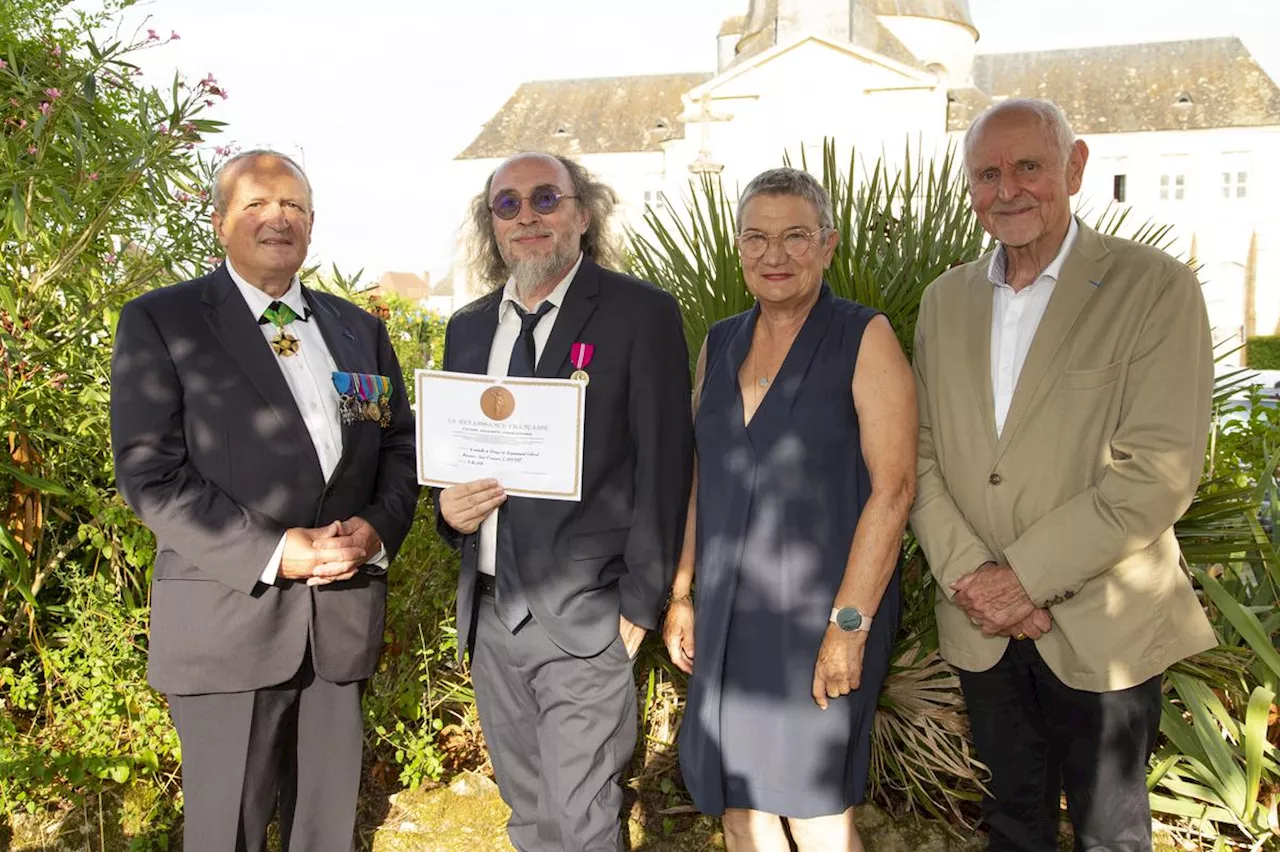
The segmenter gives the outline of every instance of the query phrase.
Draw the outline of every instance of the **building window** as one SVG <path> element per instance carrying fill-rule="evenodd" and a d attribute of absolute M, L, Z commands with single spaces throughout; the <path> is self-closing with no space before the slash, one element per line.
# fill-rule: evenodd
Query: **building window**
<path fill-rule="evenodd" d="M 666 210 L 666 202 L 665 195 L 659 190 L 644 190 L 644 204 L 646 208 L 652 208 L 656 210 Z"/>
<path fill-rule="evenodd" d="M 1161 201 L 1178 200 L 1183 200 L 1185 196 L 1186 177 L 1182 174 L 1165 174 L 1160 176 L 1160 186 L 1159 197 Z"/>
<path fill-rule="evenodd" d="M 1251 169 L 1250 155 L 1248 151 L 1223 152 L 1221 164 L 1221 172 L 1222 178 L 1221 185 L 1222 199 L 1227 200 L 1245 199 L 1248 195 L 1248 176 Z"/>
<path fill-rule="evenodd" d="M 1223 199 L 1243 198 L 1247 197 L 1247 182 L 1248 172 L 1241 170 L 1236 171 L 1223 171 L 1222 176 L 1222 195 Z"/>
<path fill-rule="evenodd" d="M 1112 196 L 1114 201 L 1123 203 L 1126 199 L 1126 175 L 1122 174 L 1118 174 L 1113 177 L 1113 191 Z"/>

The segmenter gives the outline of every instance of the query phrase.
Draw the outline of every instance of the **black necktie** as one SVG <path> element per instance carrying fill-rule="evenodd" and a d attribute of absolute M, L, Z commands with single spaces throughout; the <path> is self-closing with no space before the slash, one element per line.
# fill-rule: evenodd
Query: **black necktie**
<path fill-rule="evenodd" d="M 518 574 L 515 539 L 507 515 L 507 503 L 499 509 L 497 532 L 495 609 L 500 620 L 513 633 L 529 615 L 526 596 Z M 512 301 L 512 305 L 521 320 L 521 330 L 512 350 L 507 373 L 511 377 L 533 377 L 537 359 L 534 331 L 541 318 L 556 305 L 545 300 L 536 312 L 528 312 Z"/>

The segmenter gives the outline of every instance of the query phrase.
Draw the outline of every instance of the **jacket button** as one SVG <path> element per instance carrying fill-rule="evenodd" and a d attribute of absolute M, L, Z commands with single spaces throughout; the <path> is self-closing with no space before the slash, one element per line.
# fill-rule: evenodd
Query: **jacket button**
<path fill-rule="evenodd" d="M 989 484 L 993 486 L 999 486 L 1003 481 L 1002 477 L 997 473 L 992 473 L 989 477 Z"/>

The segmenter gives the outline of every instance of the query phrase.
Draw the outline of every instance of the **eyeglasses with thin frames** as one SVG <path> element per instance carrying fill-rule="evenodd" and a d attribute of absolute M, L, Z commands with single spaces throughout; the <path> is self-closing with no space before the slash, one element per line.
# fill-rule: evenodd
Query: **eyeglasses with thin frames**
<path fill-rule="evenodd" d="M 816 238 L 820 238 L 829 228 L 821 227 L 813 231 L 797 228 L 790 229 L 778 235 L 768 235 L 762 232 L 754 231 L 743 232 L 736 236 L 736 242 L 741 255 L 747 259 L 758 259 L 764 255 L 775 240 L 780 242 L 786 254 L 792 258 L 799 258 L 805 255 L 814 243 Z"/>
<path fill-rule="evenodd" d="M 547 215 L 556 211 L 562 199 L 576 199 L 578 196 L 561 193 L 555 186 L 543 185 L 535 188 L 529 196 L 522 196 L 513 190 L 504 190 L 495 195 L 489 206 L 489 210 L 496 216 L 504 220 L 511 220 L 518 216 L 525 200 L 529 201 L 532 210 L 541 215 Z"/>

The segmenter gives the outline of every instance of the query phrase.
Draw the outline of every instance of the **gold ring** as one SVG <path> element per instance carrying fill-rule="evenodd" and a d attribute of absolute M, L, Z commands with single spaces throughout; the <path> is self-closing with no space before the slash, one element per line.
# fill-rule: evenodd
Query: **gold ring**
<path fill-rule="evenodd" d="M 1025 640 L 1027 637 L 1024 632 L 1019 632 L 1015 637 L 1015 639 L 1020 640 Z"/>

